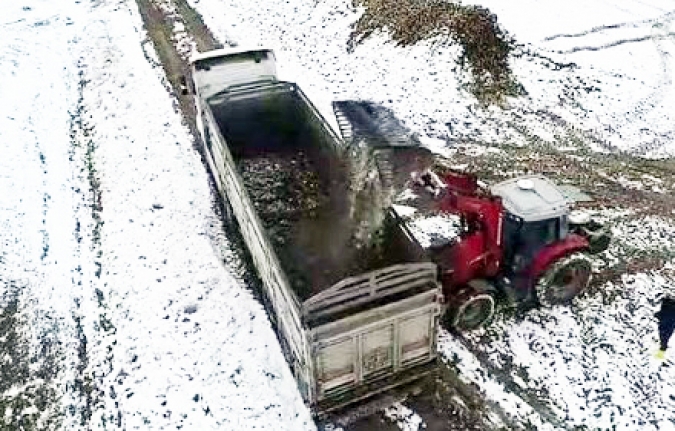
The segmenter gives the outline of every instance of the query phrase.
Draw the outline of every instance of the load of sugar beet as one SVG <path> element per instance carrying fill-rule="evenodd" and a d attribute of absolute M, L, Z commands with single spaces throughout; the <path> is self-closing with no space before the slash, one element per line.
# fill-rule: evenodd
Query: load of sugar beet
<path fill-rule="evenodd" d="M 418 169 L 418 150 L 400 149 L 374 152 L 369 150 L 348 152 L 345 171 L 330 181 L 322 180 L 315 165 L 305 152 L 300 150 L 272 153 L 240 160 L 239 169 L 254 206 L 266 230 L 278 257 L 295 292 L 303 300 L 345 278 L 392 264 L 390 254 L 386 253 L 390 247 L 388 233 L 384 228 L 384 216 L 393 196 L 407 184 L 411 169 Z"/>
<path fill-rule="evenodd" d="M 326 241 L 319 236 L 304 234 L 312 228 L 313 221 L 319 218 L 327 212 L 330 201 L 325 185 L 321 181 L 315 167 L 303 151 L 288 151 L 290 152 L 271 153 L 241 160 L 239 167 L 241 175 L 253 204 L 268 234 L 270 240 L 293 288 L 302 300 L 312 295 L 318 286 L 331 282 L 314 276 L 312 257 L 306 255 L 308 250 L 315 250 L 318 244 Z"/>

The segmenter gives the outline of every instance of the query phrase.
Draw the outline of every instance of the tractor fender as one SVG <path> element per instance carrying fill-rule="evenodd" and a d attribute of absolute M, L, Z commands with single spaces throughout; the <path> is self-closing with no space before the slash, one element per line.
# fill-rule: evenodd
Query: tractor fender
<path fill-rule="evenodd" d="M 561 258 L 576 252 L 588 252 L 589 248 L 589 240 L 577 234 L 571 234 L 561 241 L 556 242 L 545 247 L 536 254 L 528 272 L 529 284 L 531 288 L 538 278 L 545 272 L 548 267 Z"/>

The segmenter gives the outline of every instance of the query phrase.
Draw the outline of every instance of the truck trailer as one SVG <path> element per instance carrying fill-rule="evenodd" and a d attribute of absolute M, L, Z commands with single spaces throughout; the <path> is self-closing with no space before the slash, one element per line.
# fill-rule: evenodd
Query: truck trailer
<path fill-rule="evenodd" d="M 193 94 L 197 112 L 197 123 L 207 163 L 223 202 L 225 221 L 238 228 L 261 282 L 268 314 L 275 327 L 280 344 L 304 400 L 317 417 L 419 379 L 434 370 L 437 356 L 436 338 L 443 297 L 436 264 L 409 250 L 407 232 L 390 223 L 374 247 L 354 241 L 354 214 L 350 194 L 352 178 L 348 146 L 295 82 L 279 79 L 273 50 L 256 49 L 218 50 L 198 54 L 192 58 L 185 91 Z"/>

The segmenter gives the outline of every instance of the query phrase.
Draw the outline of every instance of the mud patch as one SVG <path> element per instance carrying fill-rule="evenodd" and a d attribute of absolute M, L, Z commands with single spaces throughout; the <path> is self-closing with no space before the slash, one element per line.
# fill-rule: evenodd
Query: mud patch
<path fill-rule="evenodd" d="M 0 428 L 10 430 L 26 430 L 57 429 L 61 423 L 60 412 L 53 410 L 53 406 L 58 405 L 59 396 L 54 388 L 55 378 L 59 371 L 57 365 L 61 347 L 57 340 L 51 335 L 44 333 L 39 336 L 39 349 L 35 353 L 29 350 L 30 342 L 28 332 L 29 325 L 25 316 L 19 311 L 22 307 L 20 303 L 19 292 L 27 287 L 15 282 L 0 280 L 7 288 L 0 313 L 0 385 L 0 421 Z"/>
<path fill-rule="evenodd" d="M 387 431 L 405 430 L 410 431 L 426 430 L 433 431 L 473 431 L 517 429 L 510 423 L 506 414 L 499 407 L 483 401 L 484 397 L 475 385 L 464 383 L 459 377 L 458 371 L 447 362 L 439 362 L 437 371 L 407 388 L 399 397 L 393 396 L 398 401 L 387 403 L 385 408 L 357 420 L 344 427 L 344 431 L 368 431 L 372 430 Z M 329 431 L 332 424 L 323 425 L 323 429 Z"/>
<path fill-rule="evenodd" d="M 167 87 L 173 94 L 188 126 L 194 136 L 198 136 L 195 120 L 196 116 L 196 110 L 191 96 L 182 94 L 181 86 L 183 77 L 189 77 L 188 59 L 186 54 L 182 54 L 177 47 L 174 33 L 177 26 L 184 29 L 185 35 L 195 46 L 199 52 L 207 51 L 224 47 L 223 43 L 219 42 L 211 32 L 203 23 L 201 16 L 183 0 L 160 2 L 149 0 L 137 0 L 138 8 L 148 34 L 148 40 L 152 45 L 168 80 Z M 225 45 L 233 46 L 234 42 L 229 42 Z M 152 59 L 148 58 L 150 64 L 155 63 Z"/>

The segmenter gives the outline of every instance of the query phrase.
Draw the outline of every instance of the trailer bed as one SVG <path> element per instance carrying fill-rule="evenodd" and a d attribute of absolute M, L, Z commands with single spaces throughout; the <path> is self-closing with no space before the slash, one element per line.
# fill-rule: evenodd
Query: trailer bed
<path fill-rule="evenodd" d="M 244 184 L 293 289 L 302 301 L 348 277 L 394 264 L 406 262 L 408 257 L 400 247 L 394 247 L 391 236 L 383 233 L 370 247 L 355 247 L 354 236 L 357 227 L 350 216 L 349 185 L 349 167 L 342 158 L 334 137 L 326 134 L 320 124 L 313 123 L 311 114 L 303 111 L 308 107 L 293 90 L 237 100 L 228 97 L 226 104 L 211 103 L 210 107 L 225 139 Z"/>

